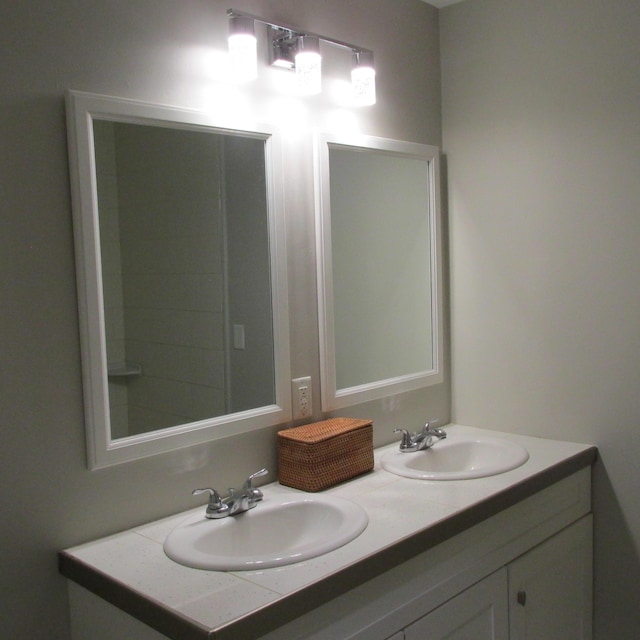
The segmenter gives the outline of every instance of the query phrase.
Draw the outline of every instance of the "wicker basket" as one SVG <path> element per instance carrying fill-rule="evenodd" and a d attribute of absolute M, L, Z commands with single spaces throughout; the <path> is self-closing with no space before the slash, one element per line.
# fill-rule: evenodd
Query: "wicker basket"
<path fill-rule="evenodd" d="M 352 418 L 334 418 L 325 421 L 309 424 L 278 432 L 279 480 L 281 484 L 311 492 L 316 492 L 371 470 L 374 466 L 372 421 Z"/>

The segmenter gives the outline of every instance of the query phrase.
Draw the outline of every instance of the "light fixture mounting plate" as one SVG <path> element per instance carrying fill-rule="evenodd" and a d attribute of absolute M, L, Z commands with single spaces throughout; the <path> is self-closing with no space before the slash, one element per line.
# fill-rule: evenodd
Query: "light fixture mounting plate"
<path fill-rule="evenodd" d="M 291 70 L 295 69 L 295 62 L 296 44 L 299 34 L 289 29 L 268 25 L 269 59 L 269 64 L 277 67 Z"/>

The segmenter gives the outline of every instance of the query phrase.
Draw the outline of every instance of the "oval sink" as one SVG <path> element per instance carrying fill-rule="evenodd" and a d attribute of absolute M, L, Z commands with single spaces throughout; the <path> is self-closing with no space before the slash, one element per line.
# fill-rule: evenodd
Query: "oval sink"
<path fill-rule="evenodd" d="M 165 554 L 176 562 L 193 568 L 224 571 L 239 570 L 253 570 L 281 566 L 302 561 L 321 555 L 344 545 L 362 533 L 368 524 L 368 515 L 361 506 L 336 496 L 294 494 L 289 496 L 265 497 L 256 507 L 244 513 L 220 519 L 206 519 L 203 511 L 175 528 L 167 537 L 164 546 Z"/>
<path fill-rule="evenodd" d="M 447 439 L 439 441 L 431 448 L 423 451 L 402 453 L 396 448 L 385 453 L 381 460 L 383 468 L 390 472 L 404 477 L 431 480 L 456 480 L 477 478 L 500 474 L 523 465 L 530 458 L 527 450 L 517 443 L 504 439 L 486 436 L 458 436 L 449 434 Z"/>

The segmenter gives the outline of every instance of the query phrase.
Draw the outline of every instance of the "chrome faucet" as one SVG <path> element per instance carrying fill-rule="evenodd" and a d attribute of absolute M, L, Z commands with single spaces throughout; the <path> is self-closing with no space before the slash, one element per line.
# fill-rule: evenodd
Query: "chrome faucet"
<path fill-rule="evenodd" d="M 209 493 L 210 498 L 205 513 L 205 517 L 211 519 L 218 519 L 244 512 L 256 506 L 257 502 L 263 499 L 263 494 L 259 489 L 252 486 L 252 481 L 257 477 L 264 476 L 269 472 L 264 468 L 249 476 L 240 489 L 230 488 L 228 497 L 221 498 L 218 492 L 214 489 L 210 488 L 194 489 L 192 495 L 198 495 L 204 493 Z"/>
<path fill-rule="evenodd" d="M 437 420 L 427 421 L 421 432 L 410 432 L 405 429 L 394 429 L 394 433 L 401 432 L 403 435 L 400 444 L 400 451 L 406 453 L 429 449 L 438 441 L 446 438 L 447 434 L 443 429 L 431 427 L 438 422 Z"/>

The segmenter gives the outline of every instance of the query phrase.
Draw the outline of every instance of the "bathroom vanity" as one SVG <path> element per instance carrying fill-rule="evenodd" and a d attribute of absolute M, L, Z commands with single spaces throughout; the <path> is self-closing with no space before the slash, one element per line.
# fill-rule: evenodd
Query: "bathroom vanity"
<path fill-rule="evenodd" d="M 446 426 L 450 438 L 485 434 L 521 444 L 530 454 L 525 464 L 501 474 L 468 480 L 418 480 L 399 476 L 382 469 L 381 457 L 397 444 L 377 450 L 374 471 L 321 493 L 325 497 L 338 496 L 363 506 L 369 517 L 368 526 L 357 538 L 337 549 L 306 561 L 270 569 L 226 572 L 192 569 L 170 560 L 163 551 L 164 540 L 176 526 L 204 510 L 205 506 L 59 553 L 60 570 L 69 580 L 73 640 L 132 638 L 139 640 L 261 639 L 266 640 L 334 640 L 339 637 L 362 640 L 416 640 L 420 638 L 546 640 L 591 637 L 592 559 L 591 471 L 597 452 L 592 446 L 497 433 L 458 425 Z M 303 493 L 275 483 L 262 487 L 266 499 Z"/>

